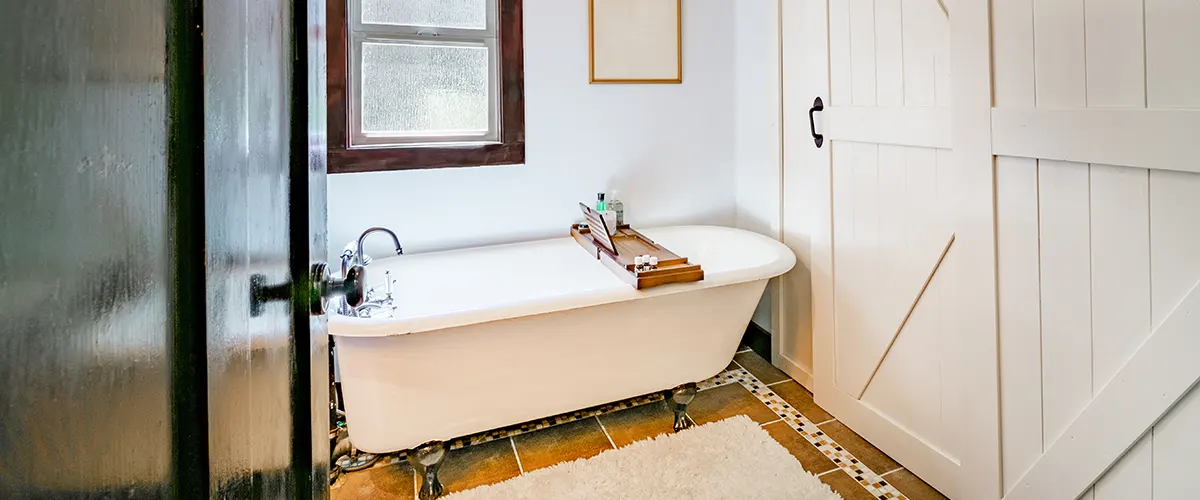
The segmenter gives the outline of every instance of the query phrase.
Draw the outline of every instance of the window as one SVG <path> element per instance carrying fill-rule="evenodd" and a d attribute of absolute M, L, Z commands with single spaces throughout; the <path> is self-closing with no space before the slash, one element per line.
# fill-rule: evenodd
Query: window
<path fill-rule="evenodd" d="M 524 117 L 521 0 L 328 0 L 329 35 L 328 106 L 329 173 L 511 164 L 524 162 Z"/>

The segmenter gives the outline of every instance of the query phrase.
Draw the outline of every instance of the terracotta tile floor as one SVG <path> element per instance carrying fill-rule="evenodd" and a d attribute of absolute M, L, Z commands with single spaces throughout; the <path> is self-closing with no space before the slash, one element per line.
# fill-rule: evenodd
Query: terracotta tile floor
<path fill-rule="evenodd" d="M 724 373 L 705 383 L 688 411 L 697 425 L 743 414 L 758 422 L 808 470 L 848 500 L 887 498 L 906 498 L 914 500 L 934 500 L 946 498 L 816 405 L 811 393 L 752 351 L 742 350 Z M 559 463 L 579 459 L 672 431 L 673 415 L 660 395 L 652 395 L 464 438 L 448 455 L 440 475 L 448 493 L 498 482 Z M 389 457 L 370 469 L 343 475 L 332 488 L 332 500 L 415 499 L 416 476 L 403 458 Z"/>

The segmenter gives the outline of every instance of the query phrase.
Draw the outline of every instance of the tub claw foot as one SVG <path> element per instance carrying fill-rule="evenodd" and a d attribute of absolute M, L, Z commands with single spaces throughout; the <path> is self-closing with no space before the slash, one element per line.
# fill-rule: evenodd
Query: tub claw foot
<path fill-rule="evenodd" d="M 371 453 L 364 453 L 352 448 L 350 453 L 342 456 L 337 459 L 336 464 L 340 467 L 342 472 L 348 473 L 363 470 L 372 466 L 379 460 L 379 456 Z"/>
<path fill-rule="evenodd" d="M 674 431 L 678 432 L 692 426 L 692 423 L 687 414 L 688 407 L 694 398 L 698 391 L 696 383 L 688 383 L 677 387 L 671 390 L 672 409 L 674 413 Z"/>
<path fill-rule="evenodd" d="M 432 500 L 441 496 L 443 492 L 443 486 L 438 478 L 438 472 L 447 452 L 447 445 L 440 441 L 432 441 L 413 449 L 408 455 L 408 460 L 421 479 L 421 485 L 418 496 L 419 500 Z"/>

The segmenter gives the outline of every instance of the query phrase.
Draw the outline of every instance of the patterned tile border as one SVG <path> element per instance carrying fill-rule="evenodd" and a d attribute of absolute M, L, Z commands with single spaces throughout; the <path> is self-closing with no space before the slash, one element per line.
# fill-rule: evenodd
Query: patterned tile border
<path fill-rule="evenodd" d="M 878 499 L 907 499 L 904 495 L 877 473 L 871 470 L 845 449 L 824 433 L 821 429 L 755 377 L 744 370 L 735 370 L 722 373 L 719 377 L 738 372 L 744 373 L 736 381 L 753 394 L 810 443 L 833 461 L 835 465 L 852 477 L 871 494 Z"/>
<path fill-rule="evenodd" d="M 698 384 L 698 389 L 701 391 L 723 386 L 740 383 L 747 378 L 753 378 L 753 375 L 738 365 L 740 368 L 724 371 L 717 375 Z"/>
<path fill-rule="evenodd" d="M 907 498 L 879 474 L 871 470 L 826 434 L 822 430 L 745 369 L 736 364 L 739 368 L 727 370 L 698 384 L 699 391 L 732 384 L 740 384 L 801 435 L 806 440 L 833 461 L 837 467 L 846 472 L 874 497 L 883 500 L 907 500 Z M 458 438 L 450 442 L 450 450 L 489 442 L 626 409 L 662 400 L 666 397 L 664 391 L 581 410 Z M 383 457 L 375 466 L 387 466 L 405 459 L 407 453 L 403 451 Z"/>

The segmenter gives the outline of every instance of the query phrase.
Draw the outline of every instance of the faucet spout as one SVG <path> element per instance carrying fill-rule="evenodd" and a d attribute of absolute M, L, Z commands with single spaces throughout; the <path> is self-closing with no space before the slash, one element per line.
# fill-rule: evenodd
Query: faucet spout
<path fill-rule="evenodd" d="M 403 255 L 403 249 L 396 234 L 392 230 L 382 227 L 372 227 L 363 232 L 360 236 L 357 242 L 357 246 L 355 258 L 358 265 L 363 265 L 364 256 L 363 244 L 366 238 L 371 234 L 377 232 L 382 232 L 388 234 L 394 243 L 395 249 L 397 255 Z"/>

